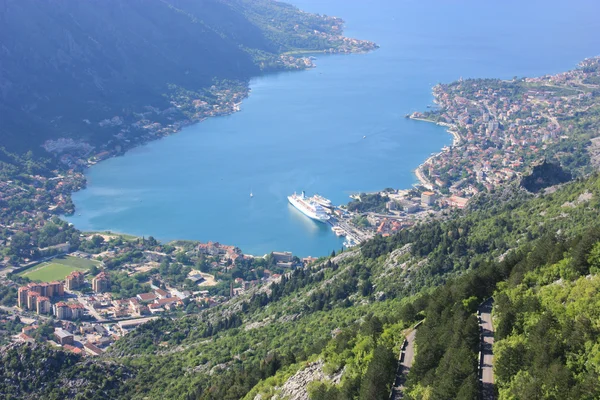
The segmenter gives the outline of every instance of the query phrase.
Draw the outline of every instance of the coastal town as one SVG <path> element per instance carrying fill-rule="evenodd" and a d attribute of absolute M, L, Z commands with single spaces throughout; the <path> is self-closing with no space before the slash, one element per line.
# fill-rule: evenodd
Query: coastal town
<path fill-rule="evenodd" d="M 437 123 L 446 127 L 454 137 L 454 144 L 431 157 L 417 169 L 416 174 L 422 186 L 428 190 L 434 190 L 442 196 L 455 196 L 469 198 L 483 191 L 489 191 L 522 175 L 533 162 L 544 158 L 561 164 L 576 175 L 590 170 L 588 146 L 598 131 L 598 101 L 600 58 L 586 59 L 575 70 L 555 75 L 506 81 L 486 79 L 462 80 L 449 84 L 438 85 L 434 89 L 434 96 L 437 109 L 427 112 L 415 112 L 409 117 Z"/>
<path fill-rule="evenodd" d="M 367 232 L 387 236 L 427 218 L 441 217 L 446 210 L 465 208 L 472 197 L 480 193 L 489 192 L 502 185 L 517 181 L 535 165 L 543 161 L 557 163 L 575 177 L 590 172 L 600 159 L 600 143 L 597 137 L 600 131 L 600 58 L 591 58 L 581 62 L 577 69 L 563 73 L 535 78 L 524 78 L 505 81 L 496 79 L 472 79 L 437 85 L 433 89 L 435 105 L 427 112 L 415 112 L 406 116 L 415 120 L 435 123 L 446 128 L 453 137 L 453 143 L 425 160 L 414 172 L 418 182 L 410 190 L 389 188 L 377 193 L 363 193 L 352 196 L 354 201 L 347 206 L 351 210 L 361 210 L 361 215 L 352 217 L 349 221 Z"/>
<path fill-rule="evenodd" d="M 571 174 L 576 176 L 590 172 L 600 159 L 600 143 L 596 137 L 600 131 L 600 58 L 591 58 L 581 62 L 577 69 L 563 73 L 535 78 L 525 78 L 506 81 L 494 79 L 473 79 L 438 85 L 433 90 L 435 106 L 426 112 L 415 112 L 407 116 L 415 120 L 435 123 L 447 128 L 454 142 L 426 160 L 414 171 L 418 182 L 410 189 L 397 189 L 389 188 L 377 193 L 360 193 L 352 196 L 353 202 L 334 211 L 332 221 L 336 234 L 345 231 L 358 243 L 375 234 L 388 236 L 425 219 L 440 217 L 447 210 L 465 208 L 472 197 L 480 193 L 489 192 L 502 185 L 517 181 L 536 164 L 543 160 L 561 165 Z M 337 229 L 335 225 L 338 221 L 351 229 Z M 362 235 L 352 235 L 351 230 L 360 231 Z"/>
<path fill-rule="evenodd" d="M 310 257 L 300 259 L 289 252 L 274 252 L 261 257 L 245 255 L 237 247 L 215 243 L 182 242 L 160 245 L 151 238 L 143 239 L 105 233 L 82 235 L 81 241 L 89 242 L 88 251 L 70 251 L 68 243 L 56 247 L 57 253 L 38 262 L 31 262 L 23 267 L 3 269 L 0 282 L 3 288 L 9 288 L 11 298 L 4 297 L 0 309 L 0 331 L 8 335 L 12 341 L 23 342 L 42 340 L 78 354 L 92 356 L 101 354 L 107 347 L 139 325 L 160 317 L 173 317 L 197 313 L 247 292 L 258 290 L 262 286 L 280 281 L 283 274 L 305 266 L 318 259 Z"/>
<path fill-rule="evenodd" d="M 98 122 L 99 126 L 119 130 L 111 143 L 100 149 L 86 142 L 66 138 L 46 141 L 43 148 L 63 165 L 50 175 L 39 173 L 46 165 L 29 162 L 26 169 L 6 172 L 0 183 L 0 284 L 0 331 L 4 340 L 24 341 L 45 340 L 80 354 L 96 355 L 138 325 L 162 316 L 179 316 L 213 307 L 241 294 L 278 281 L 283 275 L 317 261 L 314 257 L 298 258 L 286 250 L 261 256 L 248 255 L 231 245 L 182 241 L 161 244 L 153 238 L 140 238 L 106 232 L 83 233 L 58 217 L 75 211 L 70 194 L 86 186 L 84 172 L 87 167 L 143 142 L 175 132 L 185 125 L 207 117 L 234 112 L 248 92 L 245 85 L 234 86 L 230 84 L 210 88 L 210 100 L 199 98 L 190 101 L 190 95 L 182 92 L 171 98 L 172 112 L 149 109 L 133 125 L 118 117 Z M 471 197 L 519 179 L 536 160 L 546 159 L 559 163 L 574 175 L 587 171 L 597 162 L 598 144 L 594 137 L 600 127 L 600 58 L 584 60 L 576 70 L 551 76 L 507 80 L 463 80 L 434 87 L 435 106 L 428 111 L 412 113 L 409 117 L 444 125 L 454 137 L 453 144 L 432 155 L 415 172 L 418 182 L 411 188 L 388 188 L 377 193 L 356 193 L 348 204 L 336 206 L 326 203 L 327 223 L 336 236 L 346 236 L 346 247 L 352 247 L 376 235 L 389 236 L 429 218 L 441 218 L 447 210 L 466 208 Z M 173 116 L 171 123 L 157 123 L 152 116 L 173 114 L 173 110 L 188 113 L 189 119 L 181 120 Z"/>

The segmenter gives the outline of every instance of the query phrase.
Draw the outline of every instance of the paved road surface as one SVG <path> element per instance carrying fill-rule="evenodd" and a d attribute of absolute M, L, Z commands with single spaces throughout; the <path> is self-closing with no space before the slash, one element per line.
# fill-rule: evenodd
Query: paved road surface
<path fill-rule="evenodd" d="M 414 361 L 414 348 L 416 332 L 416 328 L 406 337 L 407 343 L 400 355 L 400 360 L 396 375 L 396 379 L 391 394 L 391 400 L 403 399 L 403 393 L 404 385 L 407 376 Z"/>
<path fill-rule="evenodd" d="M 494 384 L 493 366 L 494 360 L 493 351 L 492 347 L 494 342 L 494 328 L 492 322 L 491 314 L 493 302 L 493 299 L 489 299 L 481 305 L 479 309 L 480 315 L 480 326 L 482 330 L 482 351 L 483 355 L 482 372 L 481 380 L 482 384 L 482 396 L 483 400 L 491 400 L 495 399 Z"/>

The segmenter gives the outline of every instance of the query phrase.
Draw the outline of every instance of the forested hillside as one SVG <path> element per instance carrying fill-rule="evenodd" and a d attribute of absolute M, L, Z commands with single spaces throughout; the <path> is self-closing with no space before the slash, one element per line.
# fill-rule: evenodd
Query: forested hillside
<path fill-rule="evenodd" d="M 389 238 L 376 238 L 356 250 L 345 252 L 308 268 L 295 271 L 272 286 L 259 288 L 203 313 L 178 319 L 162 319 L 143 325 L 115 344 L 103 358 L 128 372 L 115 393 L 115 398 L 250 399 L 289 395 L 300 386 L 313 399 L 387 399 L 393 381 L 398 351 L 404 334 L 418 321 L 424 321 L 417 330 L 415 363 L 406 382 L 407 399 L 476 399 L 480 390 L 477 381 L 477 353 L 479 345 L 476 310 L 478 304 L 492 295 L 496 300 L 493 313 L 497 327 L 496 362 L 495 367 L 500 399 L 544 398 L 597 398 L 600 393 L 598 385 L 598 345 L 600 337 L 596 324 L 600 233 L 596 225 L 600 201 L 600 176 L 596 175 L 535 196 L 515 186 L 477 198 L 469 210 L 459 212 L 442 221 L 431 221 Z M 3 375 L 0 393 L 10 388 Z M 56 379 L 48 375 L 46 383 L 53 384 Z M 2 374 L 13 374 L 10 367 Z"/>
<path fill-rule="evenodd" d="M 153 122 L 186 120 L 190 116 L 177 109 L 184 103 L 210 95 L 204 90 L 217 83 L 222 90 L 231 90 L 236 82 L 243 82 L 265 70 L 302 67 L 293 58 L 280 58 L 281 53 L 292 50 L 353 51 L 341 37 L 342 23 L 340 19 L 305 13 L 288 4 L 269 0 L 107 0 L 75 1 L 1 0 L 0 5 L 0 130 L 1 145 L 12 151 L 41 151 L 40 145 L 47 139 L 61 137 L 80 139 L 95 145 L 104 144 L 116 134 L 127 135 L 127 125 L 142 119 L 145 112 L 154 115 Z"/>

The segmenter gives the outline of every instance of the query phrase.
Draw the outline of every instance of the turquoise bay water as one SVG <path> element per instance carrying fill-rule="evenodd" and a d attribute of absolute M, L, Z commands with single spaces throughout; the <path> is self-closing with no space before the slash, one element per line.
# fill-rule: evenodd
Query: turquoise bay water
<path fill-rule="evenodd" d="M 387 187 L 405 188 L 416 182 L 412 171 L 430 154 L 451 143 L 451 136 L 438 126 L 404 119 L 404 114 L 423 109 L 432 102 L 431 87 L 438 82 L 447 82 L 463 77 L 495 77 L 532 76 L 572 69 L 580 59 L 600 54 L 600 38 L 597 33 L 600 4 L 584 0 L 568 5 L 550 1 L 506 1 L 500 6 L 473 0 L 447 2 L 443 0 L 422 1 L 377 0 L 366 2 L 342 0 L 298 0 L 294 3 L 305 10 L 343 17 L 347 23 L 346 35 L 376 41 L 382 48 L 366 55 L 317 55 L 318 68 L 303 72 L 283 73 L 256 78 L 251 83 L 252 91 L 239 113 L 230 116 L 210 119 L 172 136 L 132 150 L 124 156 L 105 161 L 87 171 L 88 188 L 74 195 L 77 213 L 67 219 L 81 230 L 109 230 L 156 237 L 162 240 L 189 239 L 238 245 L 245 253 L 262 254 L 275 250 L 289 250 L 300 256 L 321 256 L 341 247 L 342 241 L 325 225 L 310 221 L 287 203 L 286 195 L 298 190 L 322 194 L 338 204 L 347 202 L 350 193 L 377 190 Z"/>

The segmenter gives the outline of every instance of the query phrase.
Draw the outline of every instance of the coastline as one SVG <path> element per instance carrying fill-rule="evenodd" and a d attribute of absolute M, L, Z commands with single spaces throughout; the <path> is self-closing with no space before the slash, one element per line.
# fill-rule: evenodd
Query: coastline
<path fill-rule="evenodd" d="M 452 146 L 457 147 L 461 145 L 462 139 L 456 130 L 456 125 L 443 122 L 438 122 L 434 121 L 424 118 L 410 116 L 409 119 L 419 121 L 431 123 L 448 128 L 447 132 L 453 136 L 453 141 Z"/>
<path fill-rule="evenodd" d="M 434 185 L 425 176 L 422 170 L 428 164 L 445 152 L 446 150 L 442 149 L 441 151 L 434 154 L 429 157 L 416 168 L 414 172 L 415 175 L 420 184 L 429 190 L 434 190 Z M 459 147 L 462 143 L 462 139 L 456 130 L 456 125 L 447 123 L 433 121 L 425 118 L 417 117 L 412 115 L 408 118 L 416 121 L 420 121 L 424 122 L 433 123 L 440 126 L 447 127 L 446 132 L 453 136 L 453 142 L 450 146 L 451 148 L 455 148 Z"/>
<path fill-rule="evenodd" d="M 181 132 L 184 128 L 201 123 L 210 118 L 228 116 L 240 111 L 244 100 L 250 97 L 252 90 L 250 84 L 252 79 L 238 82 L 232 87 L 218 88 L 220 93 L 215 93 L 219 99 L 213 104 L 209 104 L 217 111 L 210 115 L 200 114 L 172 121 L 170 125 L 164 125 L 154 131 L 150 131 L 137 137 L 137 141 L 121 145 L 116 149 L 99 148 L 99 152 L 104 155 L 100 158 L 93 155 L 89 155 L 80 158 L 81 162 L 78 164 L 78 168 L 63 172 L 68 175 L 78 175 L 82 177 L 82 185 L 68 193 L 69 201 L 72 194 L 87 188 L 87 179 L 86 175 L 88 168 L 108 159 L 126 154 L 129 151 L 155 141 Z M 351 50 L 337 50 L 333 48 L 324 50 L 308 50 L 304 52 L 298 52 L 297 60 L 308 60 L 307 64 L 300 68 L 283 68 L 273 71 L 265 71 L 260 75 L 281 72 L 304 71 L 317 67 L 308 58 L 302 57 L 301 53 L 312 54 L 318 53 L 326 55 L 343 54 L 362 54 L 370 52 L 379 48 L 375 43 L 364 41 L 364 43 L 370 43 L 372 47 L 363 49 L 359 47 Z M 56 214 L 63 220 L 78 213 L 74 204 L 67 213 Z M 110 234 L 138 237 L 143 236 L 109 229 Z M 188 103 L 181 103 L 183 107 L 193 106 L 196 100 L 191 99 Z M 292 57 L 291 53 L 283 53 L 279 55 Z M 226 93 L 227 97 L 221 97 L 222 93 Z M 172 239 L 176 240 L 186 240 L 184 239 Z M 49 151 L 50 154 L 55 154 Z"/>

